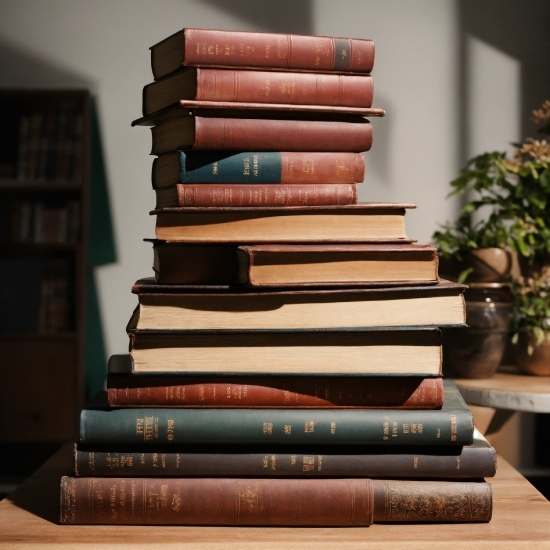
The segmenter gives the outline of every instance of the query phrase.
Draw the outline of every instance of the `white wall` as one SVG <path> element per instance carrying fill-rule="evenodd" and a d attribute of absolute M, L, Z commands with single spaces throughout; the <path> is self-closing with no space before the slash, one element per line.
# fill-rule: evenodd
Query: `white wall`
<path fill-rule="evenodd" d="M 142 239 L 153 236 L 154 219 L 147 215 L 155 202 L 150 186 L 149 130 L 130 127 L 130 122 L 141 114 L 141 88 L 151 80 L 148 47 L 184 26 L 253 30 L 310 29 L 317 34 L 375 38 L 377 51 L 375 67 L 375 106 L 387 108 L 388 117 L 375 121 L 374 149 L 367 155 L 367 176 L 360 193 L 361 200 L 417 201 L 419 209 L 408 216 L 408 234 L 426 243 L 439 223 L 456 216 L 457 202 L 445 201 L 449 180 L 455 176 L 461 163 L 459 55 L 458 4 L 452 0 L 314 0 L 309 6 L 314 22 L 294 20 L 297 12 L 303 19 L 309 10 L 292 11 L 293 2 L 276 1 L 102 0 L 0 0 L 0 86 L 90 87 L 97 96 L 106 160 L 118 262 L 97 270 L 101 309 L 108 354 L 120 353 L 128 349 L 125 325 L 137 301 L 129 289 L 136 278 L 151 275 L 152 252 Z M 491 87 L 491 77 L 482 85 Z"/>

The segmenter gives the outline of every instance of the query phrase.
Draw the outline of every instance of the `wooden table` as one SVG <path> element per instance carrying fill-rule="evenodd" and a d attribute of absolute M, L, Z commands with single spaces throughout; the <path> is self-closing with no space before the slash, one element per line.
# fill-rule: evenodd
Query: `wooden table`
<path fill-rule="evenodd" d="M 0 503 L 0 548 L 14 550 L 32 548 L 94 549 L 98 548 L 135 549 L 174 549 L 189 548 L 202 550 L 223 548 L 227 549 L 271 549 L 280 548 L 285 550 L 360 549 L 438 549 L 459 550 L 464 548 L 481 549 L 550 549 L 550 503 L 544 497 L 504 460 L 499 459 L 497 476 L 492 480 L 494 492 L 494 509 L 492 522 L 485 524 L 426 524 L 418 525 L 380 524 L 365 528 L 252 528 L 218 527 L 102 526 L 57 526 L 59 514 L 59 478 L 71 470 L 71 448 L 67 446 L 61 450 L 19 488 Z"/>

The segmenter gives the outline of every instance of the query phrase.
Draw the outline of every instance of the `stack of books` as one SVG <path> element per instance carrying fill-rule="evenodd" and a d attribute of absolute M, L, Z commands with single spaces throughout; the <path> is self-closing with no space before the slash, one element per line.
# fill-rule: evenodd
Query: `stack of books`
<path fill-rule="evenodd" d="M 131 354 L 111 357 L 107 392 L 82 412 L 80 443 L 75 448 L 75 476 L 62 478 L 62 523 L 363 526 L 380 521 L 489 521 L 492 507 L 491 487 L 479 478 L 495 475 L 495 451 L 473 427 L 472 416 L 452 382 L 441 379 L 442 348 L 439 327 L 465 325 L 464 286 L 439 279 L 436 249 L 413 243 L 405 233 L 404 216 L 414 204 L 357 203 L 357 184 L 363 180 L 363 152 L 369 149 L 373 131 L 364 116 L 384 114 L 371 108 L 374 47 L 370 40 L 187 29 L 151 48 L 155 82 L 144 88 L 144 117 L 137 123 L 152 124 L 156 202 L 156 238 L 153 242 L 155 277 L 137 281 L 132 289 L 140 302 L 127 327 Z"/>

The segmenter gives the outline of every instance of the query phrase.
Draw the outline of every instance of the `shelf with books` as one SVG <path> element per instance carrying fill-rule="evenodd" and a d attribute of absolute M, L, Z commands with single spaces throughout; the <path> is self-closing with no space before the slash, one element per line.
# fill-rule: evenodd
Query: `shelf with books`
<path fill-rule="evenodd" d="M 70 441 L 76 432 L 78 412 L 82 405 L 83 391 L 84 316 L 86 297 L 89 157 L 90 141 L 90 97 L 86 90 L 32 90 L 0 89 L 0 264 L 0 289 L 10 289 L 0 293 L 0 353 L 9 367 L 0 377 L 0 399 L 1 405 L 0 436 L 1 441 Z"/>

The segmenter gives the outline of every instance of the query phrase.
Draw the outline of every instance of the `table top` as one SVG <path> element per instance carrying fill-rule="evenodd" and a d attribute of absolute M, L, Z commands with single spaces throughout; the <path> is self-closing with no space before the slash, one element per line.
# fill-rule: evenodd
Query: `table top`
<path fill-rule="evenodd" d="M 467 404 L 486 406 L 495 408 L 538 413 L 550 413 L 550 376 L 535 376 L 520 374 L 510 368 L 503 372 L 497 372 L 494 377 L 485 379 L 453 379 Z"/>
<path fill-rule="evenodd" d="M 464 548 L 487 549 L 550 548 L 550 503 L 514 469 L 505 461 L 499 458 L 497 476 L 491 480 L 494 497 L 492 522 L 485 524 L 378 524 L 363 528 L 279 528 L 126 526 L 63 526 L 57 524 L 59 516 L 59 483 L 61 475 L 69 473 L 71 468 L 71 446 L 65 446 L 18 489 L 0 503 L 0 548 L 14 550 L 26 548 L 80 548 L 153 549 L 198 548 L 203 549 L 267 549 L 282 548 L 286 550 L 331 549 L 339 547 L 347 549 L 425 549 L 435 545 L 439 549 L 459 550 Z"/>

